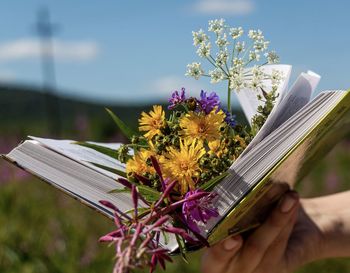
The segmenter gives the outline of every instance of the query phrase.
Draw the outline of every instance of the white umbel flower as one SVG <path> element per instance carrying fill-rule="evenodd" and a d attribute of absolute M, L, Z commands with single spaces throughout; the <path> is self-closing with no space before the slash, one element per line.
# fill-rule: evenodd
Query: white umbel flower
<path fill-rule="evenodd" d="M 225 78 L 225 76 L 221 69 L 217 68 L 216 69 L 209 71 L 209 75 L 211 79 L 210 83 L 217 83 L 221 81 Z"/>
<path fill-rule="evenodd" d="M 245 44 L 244 40 L 243 42 L 240 42 L 238 41 L 235 46 L 235 49 L 237 53 L 240 53 L 244 51 L 245 49 Z"/>
<path fill-rule="evenodd" d="M 213 67 L 204 71 L 200 63 L 195 62 L 188 65 L 186 75 L 199 79 L 202 75 L 209 76 L 211 83 L 216 83 L 228 80 L 229 89 L 233 91 L 239 91 L 247 88 L 255 90 L 260 89 L 264 89 L 264 85 L 272 88 L 272 90 L 276 90 L 281 80 L 281 75 L 276 71 L 269 73 L 265 73 L 262 67 L 266 64 L 276 63 L 280 60 L 274 51 L 268 51 L 269 41 L 266 42 L 262 30 L 248 30 L 246 42 L 242 37 L 245 32 L 242 27 L 231 27 L 226 23 L 224 19 L 217 19 L 215 20 L 210 20 L 207 33 L 201 29 L 196 32 L 192 32 L 193 39 L 193 43 L 197 48 L 197 54 L 202 58 L 206 58 Z"/>
<path fill-rule="evenodd" d="M 204 43 L 200 44 L 199 49 L 198 47 L 197 54 L 200 56 L 198 57 L 206 58 L 204 57 L 208 57 L 210 56 L 210 52 L 211 46 L 210 41 L 208 44 Z"/>
<path fill-rule="evenodd" d="M 250 51 L 249 54 L 249 61 L 259 61 L 260 59 L 260 54 L 257 53 L 257 51 Z"/>
<path fill-rule="evenodd" d="M 229 45 L 229 42 L 227 40 L 227 36 L 225 32 L 222 36 L 218 36 L 218 37 L 215 43 L 216 43 L 217 46 L 222 49 L 223 48 L 224 48 Z"/>
<path fill-rule="evenodd" d="M 196 79 L 197 81 L 204 73 L 204 71 L 201 66 L 201 63 L 193 62 L 192 64 L 188 64 L 187 67 L 187 71 L 185 75 L 188 76 L 190 76 Z"/>
<path fill-rule="evenodd" d="M 274 64 L 279 62 L 279 57 L 276 53 L 275 51 L 270 51 L 272 52 L 268 52 L 264 54 L 267 59 L 268 63 L 270 64 Z"/>
<path fill-rule="evenodd" d="M 214 32 L 214 33 L 218 35 L 222 33 L 224 27 L 225 21 L 225 20 L 221 18 L 221 19 L 210 20 L 209 23 L 208 31 Z"/>
<path fill-rule="evenodd" d="M 273 69 L 271 74 L 270 77 L 271 82 L 272 86 L 278 86 L 281 82 L 283 78 L 283 73 L 280 71 Z"/>
<path fill-rule="evenodd" d="M 230 28 L 230 35 L 233 39 L 237 39 L 241 36 L 242 36 L 244 32 L 242 27 L 238 27 L 236 28 Z"/>
<path fill-rule="evenodd" d="M 261 40 L 257 40 L 259 41 L 255 41 L 254 44 L 254 48 L 256 52 L 260 52 L 264 51 L 268 48 L 269 42 L 270 41 Z"/>
<path fill-rule="evenodd" d="M 228 52 L 225 48 L 225 50 L 222 50 L 217 53 L 216 60 L 216 65 L 221 66 L 225 65 L 227 63 L 228 57 Z"/>
<path fill-rule="evenodd" d="M 235 68 L 239 68 L 243 67 L 244 63 L 244 60 L 241 58 L 234 58 L 233 60 L 233 64 Z"/>
<path fill-rule="evenodd" d="M 250 80 L 248 85 L 249 89 L 256 91 L 261 90 L 259 89 L 264 89 L 264 85 L 262 80 L 258 78 L 253 77 L 251 81 Z"/>
<path fill-rule="evenodd" d="M 208 41 L 208 37 L 203 30 L 204 29 L 201 29 L 197 32 L 192 31 L 193 41 L 193 45 L 196 46 L 197 46 Z"/>
<path fill-rule="evenodd" d="M 236 90 L 234 91 L 238 92 L 245 88 L 245 86 L 246 86 L 244 81 L 243 78 L 236 78 L 231 80 L 230 81 L 230 85 L 229 85 L 231 90 Z"/>
<path fill-rule="evenodd" d="M 253 78 L 256 78 L 263 79 L 265 74 L 264 74 L 263 70 L 258 66 L 256 65 L 252 67 L 250 71 Z"/>
<path fill-rule="evenodd" d="M 258 29 L 259 30 L 249 30 L 248 35 L 248 37 L 255 41 L 261 40 L 265 39 L 264 38 L 262 31 Z"/>
<path fill-rule="evenodd" d="M 229 71 L 229 86 L 231 90 L 234 90 L 238 92 L 242 89 L 243 89 L 245 85 L 244 80 L 243 69 L 240 67 L 231 67 Z"/>

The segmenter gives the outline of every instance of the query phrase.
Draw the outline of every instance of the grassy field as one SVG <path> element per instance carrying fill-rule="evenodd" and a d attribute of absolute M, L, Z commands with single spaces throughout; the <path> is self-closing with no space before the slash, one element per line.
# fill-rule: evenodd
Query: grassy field
<path fill-rule="evenodd" d="M 112 266 L 113 249 L 97 242 L 99 236 L 109 231 L 113 226 L 111 222 L 100 215 L 46 184 L 34 178 L 28 178 L 21 181 L 13 181 L 0 185 L 0 273 L 12 273 L 16 272 L 31 273 L 62 272 L 66 273 L 81 272 L 111 272 Z M 304 196 L 312 196 L 334 192 L 350 188 L 350 174 L 348 170 L 350 163 L 350 147 L 349 142 L 343 142 L 336 147 L 314 170 L 298 187 Z M 350 272 L 350 259 L 333 259 L 319 262 L 306 266 L 297 272 L 302 273 Z M 201 253 L 195 253 L 190 256 L 190 265 L 185 264 L 180 258 L 175 258 L 174 264 L 170 265 L 167 272 L 198 272 Z"/>
<path fill-rule="evenodd" d="M 0 273 L 44 273 L 111 272 L 113 264 L 113 249 L 97 242 L 100 236 L 113 229 L 112 223 L 107 219 L 37 179 L 27 175 L 15 168 L 10 166 L 7 162 L 0 160 Z M 0 85 L 0 153 L 6 153 L 28 134 L 35 135 L 47 136 L 45 113 L 43 104 L 37 104 L 43 99 L 41 94 L 11 87 L 5 90 Z M 121 140 L 111 121 L 105 113 L 102 105 L 96 105 L 63 98 L 61 106 L 63 115 L 63 129 L 61 138 L 90 139 L 98 141 L 115 140 Z M 350 189 L 350 140 L 341 143 L 297 186 L 303 197 L 310 197 Z M 333 259 L 314 263 L 306 266 L 297 272 L 301 273 L 350 272 L 350 259 Z M 190 265 L 186 264 L 179 258 L 175 256 L 174 263 L 168 267 L 167 272 L 173 273 L 178 272 L 186 273 L 199 272 L 201 252 L 190 255 Z M 138 121 L 135 113 L 139 113 L 145 107 L 116 106 L 116 112 L 129 123 Z"/>

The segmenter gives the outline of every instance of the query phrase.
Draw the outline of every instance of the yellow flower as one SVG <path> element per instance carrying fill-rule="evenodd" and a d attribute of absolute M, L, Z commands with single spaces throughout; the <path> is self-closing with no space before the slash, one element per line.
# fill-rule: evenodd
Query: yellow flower
<path fill-rule="evenodd" d="M 142 175 L 147 172 L 152 174 L 156 173 L 153 167 L 146 164 L 147 159 L 151 158 L 149 157 L 151 156 L 155 156 L 155 155 L 154 151 L 149 150 L 145 149 L 142 149 L 130 159 L 127 161 L 126 166 L 126 172 L 127 174 L 132 173 L 136 173 L 140 175 Z"/>
<path fill-rule="evenodd" d="M 208 142 L 216 140 L 221 137 L 220 131 L 220 127 L 224 121 L 225 115 L 221 109 L 218 113 L 215 107 L 209 114 L 205 115 L 202 113 L 191 112 L 183 117 L 180 121 L 180 125 L 182 129 L 181 135 L 186 138 L 188 138 L 191 142 L 197 139 L 201 141 L 207 140 Z"/>
<path fill-rule="evenodd" d="M 234 141 L 236 141 L 242 149 L 245 149 L 247 145 L 245 140 L 241 137 L 239 135 L 235 135 L 237 136 L 234 136 Z"/>
<path fill-rule="evenodd" d="M 201 170 L 199 166 L 199 160 L 206 152 L 201 142 L 185 140 L 180 140 L 180 148 L 179 150 L 173 147 L 169 148 L 167 153 L 162 161 L 162 165 L 164 168 L 164 175 L 168 178 L 173 181 L 177 180 L 180 185 L 180 193 L 185 194 L 188 190 L 188 188 L 195 189 L 195 181 L 193 181 L 193 177 L 198 177 Z"/>
<path fill-rule="evenodd" d="M 220 139 L 218 139 L 208 142 L 209 152 L 210 154 L 214 154 L 218 156 L 222 153 L 222 147 L 221 143 L 222 144 Z"/>
<path fill-rule="evenodd" d="M 160 129 L 163 125 L 165 121 L 165 113 L 162 108 L 162 106 L 156 105 L 154 105 L 152 110 L 148 114 L 144 112 L 142 112 L 141 117 L 139 120 L 140 127 L 139 128 L 140 131 L 144 131 L 148 132 L 144 134 L 145 138 L 152 139 L 153 135 L 160 134 Z"/>

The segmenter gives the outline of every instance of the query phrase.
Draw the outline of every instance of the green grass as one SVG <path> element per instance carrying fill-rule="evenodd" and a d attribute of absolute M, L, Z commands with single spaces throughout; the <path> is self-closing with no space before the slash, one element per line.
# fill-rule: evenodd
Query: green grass
<path fill-rule="evenodd" d="M 97 242 L 98 238 L 113 228 L 112 222 L 46 184 L 34 178 L 30 178 L 28 181 L 14 182 L 0 185 L 0 273 L 12 273 L 16 272 L 31 273 L 62 272 L 66 273 L 85 272 L 111 272 L 113 263 L 113 248 Z M 316 167 L 312 173 L 298 186 L 303 195 L 312 196 L 323 194 L 350 188 L 350 183 L 348 167 L 350 165 L 349 144 L 342 143 Z M 297 273 L 350 272 L 350 259 L 333 259 L 313 263 L 299 270 Z M 175 257 L 175 262 L 168 267 L 167 271 L 172 273 L 179 272 L 186 273 L 199 271 L 201 253 L 194 253 L 189 256 L 190 264 L 186 264 L 181 258 Z M 334 171 L 337 175 L 337 188 L 327 186 L 326 179 Z"/>
<path fill-rule="evenodd" d="M 111 271 L 113 250 L 96 242 L 98 238 L 112 227 L 111 223 L 102 216 L 87 208 L 38 180 L 31 180 L 18 183 L 11 183 L 1 186 L 0 195 L 0 272 L 23 272 L 27 273 L 56 272 L 90 272 Z"/>

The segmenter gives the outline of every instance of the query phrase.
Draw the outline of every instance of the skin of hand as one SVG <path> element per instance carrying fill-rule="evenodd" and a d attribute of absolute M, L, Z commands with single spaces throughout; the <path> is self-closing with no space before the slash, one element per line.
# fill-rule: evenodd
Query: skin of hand
<path fill-rule="evenodd" d="M 350 256 L 350 208 L 344 208 L 344 200 L 348 205 L 350 198 L 350 192 L 331 196 L 311 199 L 300 200 L 296 192 L 287 192 L 265 222 L 243 241 L 240 235 L 230 237 L 208 249 L 203 255 L 201 267 L 203 273 L 285 273 L 292 272 L 304 264 L 319 259 L 331 257 Z"/>

